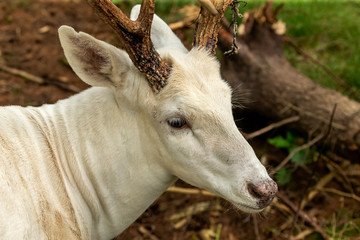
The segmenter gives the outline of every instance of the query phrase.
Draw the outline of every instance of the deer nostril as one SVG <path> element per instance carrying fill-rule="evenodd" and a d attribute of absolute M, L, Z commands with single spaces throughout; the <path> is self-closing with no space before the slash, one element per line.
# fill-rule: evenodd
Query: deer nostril
<path fill-rule="evenodd" d="M 251 196 L 252 196 L 258 200 L 258 206 L 262 208 L 267 206 L 272 200 L 276 194 L 278 189 L 277 185 L 273 180 L 269 179 L 264 181 L 257 184 L 248 183 L 247 187 L 249 192 Z"/>
<path fill-rule="evenodd" d="M 253 198 L 261 199 L 263 195 L 261 191 L 257 186 L 258 185 L 250 184 L 252 183 L 248 184 L 248 190 L 251 196 L 255 197 Z"/>

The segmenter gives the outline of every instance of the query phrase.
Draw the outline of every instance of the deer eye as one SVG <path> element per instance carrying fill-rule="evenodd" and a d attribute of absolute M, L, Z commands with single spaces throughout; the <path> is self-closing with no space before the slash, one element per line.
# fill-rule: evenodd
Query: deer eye
<path fill-rule="evenodd" d="M 171 127 L 179 129 L 184 127 L 187 126 L 186 120 L 180 117 L 173 117 L 175 118 L 171 118 L 167 120 L 168 123 Z"/>

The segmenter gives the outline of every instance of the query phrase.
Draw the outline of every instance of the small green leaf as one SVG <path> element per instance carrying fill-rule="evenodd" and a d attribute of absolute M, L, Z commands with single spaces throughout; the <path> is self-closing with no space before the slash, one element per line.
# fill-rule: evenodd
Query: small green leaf
<path fill-rule="evenodd" d="M 305 165 L 303 164 L 305 156 L 305 151 L 299 151 L 301 152 L 297 152 L 291 159 L 291 162 L 294 163 L 301 165 Z"/>
<path fill-rule="evenodd" d="M 276 174 L 276 179 L 279 186 L 283 186 L 290 182 L 291 178 L 291 172 L 289 170 L 285 169 L 280 169 Z"/>
<path fill-rule="evenodd" d="M 215 239 L 216 240 L 220 240 L 221 233 L 222 227 L 222 226 L 220 223 L 217 228 Z"/>
<path fill-rule="evenodd" d="M 281 136 L 276 136 L 276 137 L 269 139 L 268 140 L 269 143 L 274 146 L 279 148 L 283 148 L 287 149 L 291 147 L 291 143 L 286 139 Z"/>
<path fill-rule="evenodd" d="M 120 4 L 122 0 L 111 0 L 115 5 Z"/>
<path fill-rule="evenodd" d="M 291 158 L 291 162 L 303 166 L 308 164 L 312 162 L 313 161 L 313 157 L 314 151 L 309 149 L 306 149 L 302 150 L 297 153 Z"/>
<path fill-rule="evenodd" d="M 286 139 L 289 143 L 294 144 L 296 140 L 297 138 L 298 140 L 298 136 L 294 133 L 290 131 L 289 130 L 286 134 Z"/>

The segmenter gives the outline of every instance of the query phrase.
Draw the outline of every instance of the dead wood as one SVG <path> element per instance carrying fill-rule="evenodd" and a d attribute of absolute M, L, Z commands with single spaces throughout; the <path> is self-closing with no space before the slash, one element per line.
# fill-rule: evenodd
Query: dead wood
<path fill-rule="evenodd" d="M 321 234 L 321 236 L 325 239 L 329 239 L 325 232 L 324 231 L 318 224 L 315 218 L 310 217 L 307 213 L 301 210 L 299 210 L 295 203 L 294 203 L 284 194 L 280 192 L 277 195 L 278 198 L 291 209 L 294 213 L 298 213 L 301 218 L 312 226 L 315 230 L 316 231 Z"/>
<path fill-rule="evenodd" d="M 77 93 L 81 91 L 79 88 L 73 85 L 65 84 L 62 83 L 57 81 L 46 79 L 44 79 L 29 73 L 22 70 L 17 69 L 9 67 L 4 64 L 0 63 L 0 71 L 3 71 L 13 75 L 18 76 L 30 81 L 40 84 L 49 84 L 57 86 L 59 88 L 70 92 Z"/>
<path fill-rule="evenodd" d="M 251 214 L 253 221 L 254 228 L 255 238 L 257 240 L 261 240 L 262 238 L 260 236 L 259 225 L 257 219 L 257 215 L 253 214 L 252 216 Z"/>
<path fill-rule="evenodd" d="M 360 155 L 360 104 L 336 91 L 328 89 L 317 84 L 293 68 L 283 54 L 284 36 L 277 28 L 276 11 L 272 11 L 272 6 L 269 2 L 264 8 L 245 15 L 242 35 L 237 42 L 239 53 L 223 58 L 222 67 L 222 73 L 235 90 L 240 85 L 251 92 L 250 97 L 251 103 L 247 104 L 248 109 L 253 110 L 261 115 L 276 121 L 295 116 L 299 116 L 300 120 L 290 125 L 294 129 L 307 133 L 319 132 L 324 133 L 330 123 L 330 118 L 333 108 L 337 104 L 337 110 L 331 124 L 332 130 L 329 137 L 332 146 L 343 152 L 350 150 Z M 233 38 L 225 29 L 220 31 L 219 46 L 226 50 L 231 47 Z"/>
<path fill-rule="evenodd" d="M 272 175 L 279 171 L 282 168 L 299 152 L 305 149 L 307 149 L 311 147 L 311 146 L 315 144 L 323 138 L 325 136 L 322 134 L 320 134 L 313 139 L 307 143 L 300 146 L 295 149 L 283 160 L 282 160 L 278 166 L 274 168 L 274 169 L 270 174 Z"/>
<path fill-rule="evenodd" d="M 287 118 L 275 123 L 273 123 L 263 128 L 251 133 L 247 134 L 248 133 L 243 133 L 244 137 L 248 140 L 256 137 L 261 135 L 274 129 L 285 125 L 290 123 L 298 121 L 300 119 L 299 116 L 292 116 L 294 117 Z"/>

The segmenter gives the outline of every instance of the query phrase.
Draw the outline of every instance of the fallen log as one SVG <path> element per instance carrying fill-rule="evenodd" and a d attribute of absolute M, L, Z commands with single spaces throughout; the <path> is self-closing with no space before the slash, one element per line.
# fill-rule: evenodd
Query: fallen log
<path fill-rule="evenodd" d="M 276 16 L 277 9 L 272 10 L 272 4 L 268 3 L 265 7 L 257 11 L 250 12 L 244 20 L 243 34 L 237 39 L 238 53 L 222 58 L 222 72 L 225 79 L 236 89 L 239 85 L 250 91 L 250 103 L 245 106 L 263 116 L 277 121 L 297 115 L 301 119 L 290 126 L 295 129 L 307 133 L 326 132 L 330 124 L 332 128 L 328 137 L 332 146 L 339 150 L 355 153 L 359 157 L 360 149 L 360 103 L 353 100 L 336 91 L 328 89 L 319 85 L 293 68 L 283 54 L 283 49 L 285 36 L 282 31 L 278 32 Z M 227 50 L 233 43 L 233 36 L 222 28 L 219 39 L 220 47 Z M 336 111 L 331 122 L 331 115 L 336 104 Z M 242 96 L 234 96 L 237 98 Z"/>

